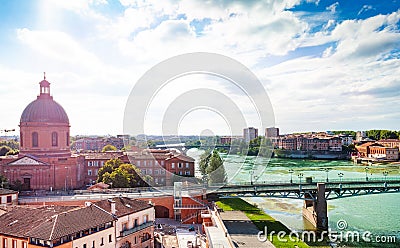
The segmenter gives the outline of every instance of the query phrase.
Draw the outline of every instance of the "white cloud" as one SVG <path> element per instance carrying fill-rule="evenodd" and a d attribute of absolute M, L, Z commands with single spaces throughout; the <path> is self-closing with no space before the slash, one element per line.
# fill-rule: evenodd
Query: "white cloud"
<path fill-rule="evenodd" d="M 370 5 L 363 5 L 363 6 L 360 10 L 357 15 L 359 15 L 364 12 L 366 12 L 370 10 L 375 9 Z"/>
<path fill-rule="evenodd" d="M 379 15 L 363 20 L 336 21 L 339 3 L 333 4 L 317 17 L 307 18 L 300 14 L 293 14 L 290 9 L 300 3 L 300 0 L 276 1 L 230 1 L 218 0 L 213 2 L 196 0 L 188 1 L 162 1 L 120 0 L 124 10 L 112 15 L 105 14 L 97 8 L 113 4 L 106 1 L 45 1 L 41 2 L 37 25 L 15 28 L 20 48 L 27 52 L 24 58 L 15 58 L 33 66 L 15 69 L 0 65 L 0 72 L 4 77 L 1 86 L 1 92 L 16 91 L 20 87 L 7 85 L 8 80 L 25 87 L 29 93 L 23 93 L 24 99 L 34 99 L 41 76 L 37 71 L 47 70 L 50 82 L 54 82 L 52 92 L 69 113 L 73 128 L 79 133 L 90 133 L 95 125 L 98 133 L 119 132 L 126 98 L 135 81 L 149 68 L 162 60 L 182 53 L 202 51 L 220 53 L 234 58 L 252 68 L 262 68 L 255 71 L 264 80 L 276 112 L 278 122 L 284 129 L 331 129 L 338 125 L 348 124 L 353 116 L 357 115 L 360 122 L 373 116 L 389 116 L 394 107 L 385 107 L 384 99 L 395 99 L 392 92 L 398 89 L 399 61 L 388 56 L 393 49 L 398 49 L 400 38 L 398 28 L 400 11 L 385 15 Z M 301 47 L 323 46 L 325 51 L 294 59 L 289 58 Z M 8 114 L 16 123 L 26 102 L 22 102 L 18 107 L 10 107 Z M 266 69 L 263 62 L 271 56 L 282 58 L 284 62 Z M 325 22 L 318 33 L 311 33 L 316 18 L 318 23 Z M 3 102 L 11 101 L 19 94 L 4 94 Z M 364 6 L 359 12 L 370 10 L 370 6 Z M 72 13 L 75 20 L 64 19 Z M 311 125 L 309 120 L 320 120 Z M 393 104 L 398 107 L 398 101 L 392 100 Z M 392 89 L 391 93 L 384 89 Z"/>
<path fill-rule="evenodd" d="M 333 13 L 335 13 L 337 8 L 338 8 L 339 4 L 339 2 L 336 2 L 326 8 L 328 10 Z"/>

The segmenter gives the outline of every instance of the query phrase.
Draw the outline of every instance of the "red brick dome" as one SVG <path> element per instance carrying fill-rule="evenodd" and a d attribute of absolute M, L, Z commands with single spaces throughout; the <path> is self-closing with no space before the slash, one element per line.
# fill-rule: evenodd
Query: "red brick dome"
<path fill-rule="evenodd" d="M 69 124 L 69 120 L 68 116 L 62 106 L 55 101 L 54 101 L 52 96 L 50 96 L 50 83 L 44 79 L 44 80 L 40 82 L 40 94 L 35 101 L 32 102 L 26 107 L 21 116 L 20 122 L 35 122 L 58 123 Z"/>

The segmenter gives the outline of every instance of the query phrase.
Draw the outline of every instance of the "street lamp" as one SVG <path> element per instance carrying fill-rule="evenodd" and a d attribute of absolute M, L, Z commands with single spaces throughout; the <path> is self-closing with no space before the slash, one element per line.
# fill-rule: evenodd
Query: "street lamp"
<path fill-rule="evenodd" d="M 324 168 L 324 170 L 326 173 L 326 182 L 329 182 L 328 174 L 331 169 L 332 168 Z"/>
<path fill-rule="evenodd" d="M 302 188 L 301 181 L 301 180 L 304 175 L 305 174 L 301 173 L 299 175 L 298 173 L 299 181 L 299 186 L 300 192 Z"/>
<path fill-rule="evenodd" d="M 365 167 L 365 171 L 366 181 L 368 181 L 368 175 L 369 167 Z"/>
<path fill-rule="evenodd" d="M 340 180 L 340 183 L 342 183 L 342 179 L 344 175 L 343 173 L 338 173 L 338 176 Z"/>
<path fill-rule="evenodd" d="M 340 181 L 340 185 L 339 183 L 340 192 L 342 189 L 342 179 L 344 175 L 343 173 L 338 173 L 338 174 Z"/>
<path fill-rule="evenodd" d="M 254 171 L 253 168 L 250 172 L 250 182 L 252 186 L 253 184 L 253 177 Z"/>
<path fill-rule="evenodd" d="M 293 169 L 289 169 L 289 171 L 288 171 L 290 174 L 290 184 L 294 183 L 293 182 L 292 175 L 294 172 L 294 170 Z"/>
<path fill-rule="evenodd" d="M 385 182 L 386 184 L 388 173 L 389 172 L 385 170 L 383 173 L 383 175 L 385 178 Z"/>

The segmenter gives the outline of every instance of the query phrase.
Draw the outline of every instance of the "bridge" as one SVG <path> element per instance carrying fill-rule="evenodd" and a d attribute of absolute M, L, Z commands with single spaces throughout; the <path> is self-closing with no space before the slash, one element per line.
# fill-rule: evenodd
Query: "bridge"
<path fill-rule="evenodd" d="M 292 183 L 284 182 L 273 182 L 233 183 L 218 187 L 216 186 L 213 192 L 208 194 L 208 198 L 241 197 L 271 197 L 280 198 L 299 199 L 304 200 L 303 211 L 303 216 L 307 219 L 320 230 L 328 230 L 327 200 L 332 200 L 340 198 L 374 194 L 391 193 L 400 193 L 400 178 L 396 177 L 394 178 L 378 178 L 343 180 L 331 180 L 327 182 L 325 180 L 301 183 L 301 182 Z"/>
<path fill-rule="evenodd" d="M 222 148 L 226 150 L 228 150 L 231 148 L 235 148 L 239 147 L 239 145 L 223 144 L 207 145 L 209 144 L 195 145 L 188 145 L 184 143 L 178 143 L 174 144 L 168 144 L 156 145 L 155 148 L 160 149 L 166 149 L 173 148 L 178 150 L 182 152 L 184 152 L 192 148 L 205 149 L 211 149 Z M 251 148 L 251 146 L 248 147 Z"/>

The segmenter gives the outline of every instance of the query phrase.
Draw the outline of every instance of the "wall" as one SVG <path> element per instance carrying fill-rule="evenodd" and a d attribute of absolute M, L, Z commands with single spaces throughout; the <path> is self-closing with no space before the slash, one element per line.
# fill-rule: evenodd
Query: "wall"
<path fill-rule="evenodd" d="M 92 234 L 72 241 L 72 248 L 83 248 L 83 244 L 84 244 L 88 245 L 85 247 L 89 248 L 93 248 L 93 240 L 95 243 L 94 247 L 108 248 L 114 248 L 116 243 L 115 232 L 115 227 L 112 227 L 105 230 L 97 232 Z M 112 242 L 109 242 L 109 235 L 112 235 Z M 100 246 L 101 242 L 101 238 L 103 238 L 103 246 Z"/>
<path fill-rule="evenodd" d="M 22 238 L 12 237 L 4 235 L 0 235 L 0 247 L 4 248 L 4 239 L 6 239 L 7 245 L 6 247 L 8 248 L 12 248 L 13 247 L 12 244 L 13 240 L 16 240 L 17 242 L 17 247 L 15 248 L 24 248 L 23 246 L 23 242 L 26 242 L 27 244 L 28 240 L 24 238 Z"/>

